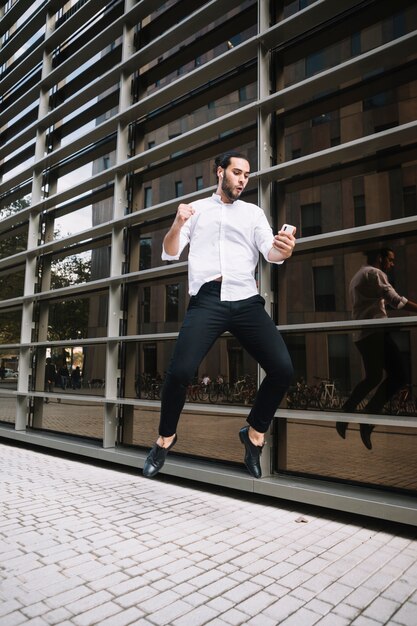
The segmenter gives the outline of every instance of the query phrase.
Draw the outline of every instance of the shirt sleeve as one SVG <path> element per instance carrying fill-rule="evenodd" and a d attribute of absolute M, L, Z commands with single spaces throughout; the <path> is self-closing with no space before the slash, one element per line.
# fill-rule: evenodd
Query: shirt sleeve
<path fill-rule="evenodd" d="M 191 218 L 182 226 L 180 233 L 179 246 L 179 252 L 175 255 L 169 255 L 165 250 L 162 244 L 162 252 L 161 256 L 162 260 L 170 261 L 179 259 L 182 252 L 186 246 L 190 241 L 190 226 Z"/>
<path fill-rule="evenodd" d="M 271 228 L 263 210 L 259 208 L 259 215 L 256 222 L 255 227 L 255 241 L 258 248 L 261 253 L 267 262 L 277 264 L 282 264 L 284 260 L 278 261 L 271 261 L 267 258 L 270 251 L 273 246 L 273 240 L 274 238 L 272 228 Z"/>
<path fill-rule="evenodd" d="M 399 309 L 403 308 L 408 301 L 408 299 L 398 294 L 393 287 L 389 282 L 387 277 L 385 273 L 379 270 L 376 275 L 377 283 L 382 297 L 391 307 L 395 309 Z"/>

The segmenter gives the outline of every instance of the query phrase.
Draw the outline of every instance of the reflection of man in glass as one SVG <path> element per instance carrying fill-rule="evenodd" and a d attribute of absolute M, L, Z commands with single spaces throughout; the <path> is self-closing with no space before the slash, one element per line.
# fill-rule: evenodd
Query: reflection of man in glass
<path fill-rule="evenodd" d="M 174 221 L 164 240 L 163 260 L 177 260 L 186 245 L 190 244 L 188 260 L 190 302 L 166 376 L 162 392 L 159 437 L 145 461 L 143 472 L 146 477 L 152 477 L 162 468 L 168 451 L 176 443 L 176 428 L 185 400 L 187 387 L 202 360 L 218 337 L 228 330 L 235 335 L 243 346 L 260 364 L 266 373 L 247 420 L 250 425 L 241 429 L 239 435 L 245 449 L 245 465 L 254 478 L 261 477 L 260 454 L 266 432 L 292 377 L 292 365 L 288 352 L 280 334 L 264 307 L 265 301 L 258 293 L 254 276 L 260 253 L 271 263 L 281 263 L 291 256 L 295 243 L 293 233 L 280 232 L 274 236 L 262 208 L 239 199 L 248 182 L 250 167 L 246 156 L 232 151 L 216 159 L 217 190 L 211 197 L 195 201 L 192 205 L 180 204 Z"/>
<path fill-rule="evenodd" d="M 45 391 L 50 392 L 54 390 L 55 381 L 56 377 L 56 369 L 50 357 L 46 358 L 45 373 Z M 46 398 L 45 402 L 47 403 L 50 401 Z"/>
<path fill-rule="evenodd" d="M 376 387 L 376 391 L 363 410 L 364 413 L 380 413 L 388 400 L 406 384 L 406 377 L 400 351 L 389 332 L 373 328 L 368 329 L 364 328 L 358 334 L 355 344 L 361 355 L 365 372 L 365 378 L 357 384 L 342 408 L 343 412 L 353 412 L 362 400 Z M 392 308 L 417 312 L 417 304 L 398 294 L 389 282 L 386 273 L 394 266 L 395 256 L 391 249 L 384 248 L 367 253 L 367 262 L 353 277 L 350 284 L 350 292 L 353 319 L 375 319 L 387 317 L 385 305 L 389 304 Z M 372 449 L 371 436 L 374 425 L 360 424 L 361 440 L 368 449 Z M 347 426 L 347 422 L 338 422 L 335 427 L 340 436 L 345 438 Z M 382 381 L 384 369 L 387 377 Z"/>

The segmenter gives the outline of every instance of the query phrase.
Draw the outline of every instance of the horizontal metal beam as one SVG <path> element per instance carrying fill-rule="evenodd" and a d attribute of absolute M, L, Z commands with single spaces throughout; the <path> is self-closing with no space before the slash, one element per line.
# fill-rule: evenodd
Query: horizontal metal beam
<path fill-rule="evenodd" d="M 307 7 L 299 11 L 286 19 L 280 21 L 261 34 L 260 40 L 264 47 L 268 49 L 272 49 L 278 46 L 285 48 L 293 39 L 314 29 L 326 22 L 337 17 L 343 18 L 343 13 L 355 7 L 359 7 L 363 4 L 363 0 L 340 0 L 337 2 L 332 2 L 328 0 L 318 0 Z"/>
<path fill-rule="evenodd" d="M 356 159 L 372 155 L 377 151 L 389 148 L 398 144 L 406 146 L 417 141 L 417 120 L 360 138 L 295 159 L 281 163 L 265 170 L 261 174 L 261 179 L 270 182 L 278 180 L 282 181 L 299 176 L 308 176 L 327 167 L 339 167 Z"/>
<path fill-rule="evenodd" d="M 278 113 L 283 115 L 293 108 L 297 108 L 304 103 L 306 108 L 311 104 L 311 100 L 319 94 L 325 92 L 329 92 L 329 97 L 337 95 L 339 83 L 345 85 L 354 80 L 359 82 L 351 88 L 356 88 L 363 80 L 363 76 L 373 71 L 379 71 L 382 66 L 385 70 L 398 65 L 398 59 L 406 59 L 414 56 L 417 45 L 417 30 L 334 66 L 330 68 L 282 89 L 263 99 L 260 103 L 262 113 L 271 113 L 277 110 L 286 109 Z"/>

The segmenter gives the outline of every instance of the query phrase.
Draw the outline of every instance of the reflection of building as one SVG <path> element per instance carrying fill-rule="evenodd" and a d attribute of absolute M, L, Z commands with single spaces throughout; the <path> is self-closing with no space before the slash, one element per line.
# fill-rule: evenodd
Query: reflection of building
<path fill-rule="evenodd" d="M 100 408 L 104 418 L 93 432 L 67 416 L 65 433 L 99 439 L 105 449 L 132 445 L 137 452 L 154 438 L 158 401 L 141 395 L 143 375 L 163 376 L 187 302 L 186 255 L 177 263 L 161 263 L 161 242 L 181 197 L 188 202 L 211 192 L 215 183 L 212 167 L 215 154 L 233 147 L 247 152 L 254 172 L 246 197 L 264 207 L 276 230 L 284 221 L 297 225 L 299 240 L 295 257 L 278 270 L 259 265 L 259 284 L 269 310 L 284 331 L 298 374 L 311 388 L 328 379 L 335 380 L 340 400 L 361 376 L 361 363 L 351 340 L 358 323 L 351 321 L 348 282 L 362 262 L 362 250 L 388 244 L 396 250 L 397 263 L 393 277 L 397 290 L 417 301 L 413 272 L 417 259 L 416 222 L 417 208 L 416 35 L 417 6 L 407 1 L 327 3 L 295 0 L 228 2 L 177 1 L 155 2 L 149 15 L 144 4 L 115 2 L 96 12 L 91 2 L 69 3 L 55 13 L 39 5 L 37 21 L 29 20 L 24 0 L 3 6 L 6 34 L 2 43 L 2 160 L 1 203 L 7 206 L 30 196 L 31 202 L 0 222 L 1 236 L 6 240 L 17 229 L 27 249 L 21 253 L 7 252 L 0 260 L 1 276 L 25 276 L 0 303 L 0 318 L 17 320 L 14 337 L 0 351 L 20 356 L 16 430 L 34 426 L 45 431 L 63 428 L 49 422 L 44 412 L 41 376 L 34 371 L 49 347 L 54 356 L 81 344 L 85 358 L 85 380 L 102 381 L 80 391 Z M 349 441 L 338 440 L 334 427 L 335 415 L 326 406 L 292 411 L 283 405 L 265 461 L 274 468 L 265 491 L 278 496 L 308 499 L 319 492 L 315 478 L 327 477 L 323 505 L 356 510 L 366 496 L 360 484 L 389 487 L 393 504 L 388 512 L 373 501 L 367 513 L 409 521 L 407 506 L 396 509 L 394 490 L 416 491 L 416 486 L 400 469 L 406 449 L 408 475 L 415 475 L 416 457 L 408 453 L 417 422 L 415 413 L 397 404 L 394 411 L 374 417 L 374 451 L 364 451 L 352 425 Z M 231 462 L 242 456 L 234 425 L 246 415 L 245 406 L 220 403 L 216 406 L 190 405 L 177 453 Z M 214 377 L 220 372 L 232 382 L 243 375 L 256 373 L 256 366 L 231 337 L 223 337 L 212 350 L 200 370 Z M 412 384 L 417 384 L 416 319 L 396 313 L 387 321 L 401 347 Z M 69 302 L 81 302 L 89 320 L 82 337 L 68 336 L 63 347 L 55 328 L 58 308 Z M 83 280 L 69 272 L 65 286 L 52 279 L 55 266 L 88 253 L 92 261 L 89 276 Z M 222 424 L 229 445 L 214 454 L 204 441 L 215 436 Z M 186 475 L 203 480 L 218 480 L 210 471 L 203 476 L 192 462 L 183 459 Z M 339 499 L 335 493 L 346 481 L 357 485 L 355 496 Z M 57 233 L 61 218 L 71 216 L 70 232 Z M 294 475 L 306 478 L 306 489 L 293 491 Z M 21 41 L 30 42 L 31 54 L 21 58 Z M 297 442 L 303 441 L 303 455 L 297 456 Z M 389 478 L 379 470 L 390 466 Z M 82 410 L 89 416 L 87 399 Z"/>

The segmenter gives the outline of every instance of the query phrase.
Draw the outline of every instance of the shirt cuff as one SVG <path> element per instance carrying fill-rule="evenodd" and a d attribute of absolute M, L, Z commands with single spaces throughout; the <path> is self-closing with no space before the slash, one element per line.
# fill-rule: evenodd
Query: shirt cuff
<path fill-rule="evenodd" d="M 398 303 L 397 309 L 402 309 L 407 304 L 408 300 L 407 298 L 403 297 L 402 296 L 399 305 Z"/>
<path fill-rule="evenodd" d="M 177 260 L 180 258 L 180 254 L 179 253 L 176 255 L 170 255 L 166 252 L 164 248 L 162 248 L 162 252 L 161 256 L 162 260 L 166 261 Z"/>
<path fill-rule="evenodd" d="M 266 262 L 273 264 L 280 265 L 284 262 L 284 260 L 276 261 L 271 261 L 268 257 L 269 253 L 273 247 L 269 245 L 266 244 L 261 250 L 261 252 Z"/>

